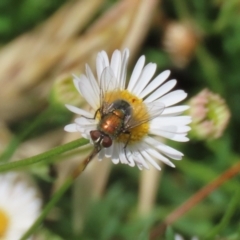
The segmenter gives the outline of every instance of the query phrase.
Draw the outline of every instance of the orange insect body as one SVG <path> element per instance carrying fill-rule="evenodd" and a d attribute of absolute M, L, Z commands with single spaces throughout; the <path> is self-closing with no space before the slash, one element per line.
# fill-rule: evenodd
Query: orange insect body
<path fill-rule="evenodd" d="M 117 137 L 121 132 L 123 127 L 125 114 L 124 113 L 123 111 L 119 109 L 115 109 L 114 111 L 109 113 L 103 117 L 103 118 L 100 122 L 98 128 L 98 130 L 109 136 L 113 139 Z"/>
<path fill-rule="evenodd" d="M 126 142 L 127 145 L 131 135 L 126 126 L 128 126 L 126 124 L 131 116 L 132 112 L 132 109 L 128 102 L 123 100 L 117 100 L 112 103 L 107 105 L 106 102 L 103 107 L 99 109 L 100 115 L 101 117 L 97 126 L 97 129 L 95 130 L 90 131 L 90 135 L 95 145 L 96 153 L 100 151 L 102 147 L 107 148 L 111 146 L 112 144 L 113 139 L 116 139 L 121 134 L 128 134 L 128 138 Z M 95 117 L 97 113 L 98 112 L 96 112 Z"/>

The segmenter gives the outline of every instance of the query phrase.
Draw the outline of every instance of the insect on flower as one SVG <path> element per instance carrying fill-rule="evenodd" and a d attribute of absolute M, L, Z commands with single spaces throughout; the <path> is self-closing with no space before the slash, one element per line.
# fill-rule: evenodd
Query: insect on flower
<path fill-rule="evenodd" d="M 129 52 L 126 48 L 122 54 L 119 50 L 115 50 L 110 61 L 105 51 L 103 51 L 98 54 L 96 62 L 97 77 L 95 77 L 90 68 L 86 65 L 86 75 L 74 76 L 74 82 L 75 86 L 79 92 L 86 100 L 93 110 L 89 112 L 70 105 L 65 105 L 69 110 L 82 116 L 74 120 L 76 122 L 65 126 L 65 130 L 69 132 L 80 132 L 83 137 L 89 139 L 95 148 L 89 158 L 90 161 L 98 152 L 98 159 L 101 160 L 105 157 L 111 158 L 112 162 L 116 164 L 120 162 L 132 166 L 137 165 L 140 169 L 145 168 L 149 168 L 148 163 L 150 163 L 156 168 L 160 170 L 160 166 L 155 162 L 157 159 L 173 167 L 175 165 L 167 158 L 169 157 L 176 160 L 180 160 L 184 154 L 168 146 L 163 143 L 163 138 L 181 142 L 188 141 L 187 133 L 190 129 L 188 125 L 191 121 L 190 116 L 178 116 L 188 108 L 188 106 L 172 106 L 184 99 L 188 95 L 182 90 L 177 90 L 169 92 L 176 84 L 177 80 L 170 80 L 165 83 L 171 72 L 167 70 L 152 79 L 156 69 L 156 64 L 150 63 L 144 66 L 145 61 L 145 57 L 141 56 L 138 61 L 128 82 L 126 81 L 127 65 Z"/>
<path fill-rule="evenodd" d="M 90 136 L 94 143 L 95 147 L 95 153 L 99 152 L 102 148 L 108 148 L 112 146 L 112 141 L 119 138 L 121 135 L 125 138 L 124 143 L 124 151 L 126 159 L 128 159 L 125 150 L 128 144 L 131 140 L 131 130 L 136 127 L 144 123 L 148 122 L 152 119 L 160 114 L 164 109 L 164 105 L 158 102 L 155 108 L 153 103 L 148 112 L 145 111 L 141 103 L 133 105 L 126 100 L 123 99 L 121 95 L 121 91 L 118 86 L 114 86 L 117 82 L 117 81 L 110 67 L 105 68 L 101 78 L 100 87 L 100 107 L 95 113 L 94 118 L 96 118 L 98 113 L 100 115 L 98 124 L 96 130 L 90 131 Z M 133 113 L 141 115 L 140 119 L 136 118 Z M 102 90 L 105 88 L 101 86 L 105 83 L 108 89 Z"/>

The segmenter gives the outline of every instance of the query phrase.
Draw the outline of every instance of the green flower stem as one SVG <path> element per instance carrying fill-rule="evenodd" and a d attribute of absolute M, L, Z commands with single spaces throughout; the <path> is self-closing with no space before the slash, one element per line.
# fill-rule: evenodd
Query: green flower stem
<path fill-rule="evenodd" d="M 48 203 L 43 210 L 41 214 L 34 223 L 28 230 L 20 239 L 21 240 L 23 240 L 28 239 L 39 226 L 48 214 L 52 208 L 53 208 L 63 195 L 69 188 L 72 184 L 74 180 L 74 178 L 73 177 L 69 177 L 64 183 L 54 194 L 51 199 Z"/>
<path fill-rule="evenodd" d="M 178 16 L 181 20 L 191 19 L 192 17 L 189 11 L 187 4 L 188 3 L 184 0 L 183 1 L 175 0 L 174 3 L 175 8 Z"/>
<path fill-rule="evenodd" d="M 162 235 L 166 228 L 166 226 L 171 225 L 175 222 L 187 212 L 195 206 L 201 201 L 205 198 L 216 189 L 220 186 L 221 186 L 239 173 L 240 171 L 240 163 L 238 160 L 237 163 L 229 168 L 214 180 L 212 181 L 197 192 L 188 199 L 181 205 L 167 216 L 163 222 L 158 226 L 154 228 L 151 232 L 150 239 L 159 239 Z M 239 203 L 240 197 L 240 190 L 239 192 L 238 201 Z M 228 210 L 226 210 L 230 212 L 233 210 L 229 210 L 229 208 L 233 208 L 229 206 Z M 229 205 L 233 206 L 237 205 L 231 204 Z M 237 185 L 237 189 L 239 188 Z M 214 238 L 210 238 L 208 239 L 212 239 Z M 234 202 L 235 204 L 235 199 Z"/>
<path fill-rule="evenodd" d="M 213 26 L 214 26 L 215 33 L 222 33 L 228 27 L 229 27 L 232 21 L 232 15 L 236 14 L 235 13 L 235 10 L 238 9 L 239 4 L 239 0 L 233 0 L 229 1 L 225 1 L 221 3 L 223 3 L 220 9 L 219 8 L 219 13 L 217 18 Z"/>
<path fill-rule="evenodd" d="M 199 45 L 196 50 L 196 57 L 202 70 L 205 75 L 205 78 L 209 87 L 215 92 L 217 92 L 222 95 L 224 95 L 224 89 L 221 81 L 220 72 L 220 68 L 216 59 L 212 56 L 211 55 L 204 46 L 200 45 Z"/>
<path fill-rule="evenodd" d="M 23 167 L 36 163 L 46 161 L 50 160 L 48 159 L 50 158 L 68 151 L 87 144 L 89 141 L 85 139 L 82 138 L 71 142 L 64 145 L 59 146 L 54 148 L 50 150 L 35 156 L 21 160 L 13 162 L 10 162 L 0 165 L 0 172 L 2 172 L 14 169 Z"/>
<path fill-rule="evenodd" d="M 39 226 L 48 214 L 50 211 L 60 199 L 63 195 L 68 189 L 72 184 L 74 180 L 75 179 L 83 172 L 91 160 L 95 157 L 98 152 L 98 148 L 94 148 L 92 152 L 86 159 L 82 161 L 78 168 L 75 168 L 72 173 L 70 177 L 66 179 L 66 180 L 62 186 L 56 191 L 47 205 L 46 205 L 41 214 L 31 227 L 28 230 L 21 238 L 20 240 L 24 240 L 29 238 Z"/>
<path fill-rule="evenodd" d="M 227 208 L 225 213 L 219 224 L 210 231 L 204 239 L 215 239 L 215 238 L 219 233 L 220 235 L 221 230 L 225 230 L 224 229 L 228 224 L 231 218 L 236 211 L 239 207 L 240 199 L 240 192 L 239 187 L 238 187 L 230 202 L 230 203 Z"/>
<path fill-rule="evenodd" d="M 44 122 L 49 115 L 53 113 L 53 108 L 49 107 L 38 116 L 27 128 L 16 137 L 14 137 L 8 145 L 8 146 L 1 155 L 0 158 L 0 162 L 7 161 L 8 161 L 15 151 L 21 142 L 31 133 L 39 126 Z"/>

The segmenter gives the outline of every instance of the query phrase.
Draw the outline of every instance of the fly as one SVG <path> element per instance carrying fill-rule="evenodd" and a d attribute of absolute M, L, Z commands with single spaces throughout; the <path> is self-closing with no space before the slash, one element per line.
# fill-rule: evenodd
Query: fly
<path fill-rule="evenodd" d="M 124 133 L 129 135 L 128 141 L 125 143 L 126 146 L 130 138 L 130 133 L 127 128 L 127 124 L 129 119 L 131 118 L 132 110 L 130 105 L 127 101 L 123 100 L 116 100 L 108 107 L 106 113 L 103 112 L 103 108 L 98 110 L 95 115 L 96 116 L 99 110 L 101 117 L 101 118 L 97 126 L 97 130 L 94 130 L 90 131 L 90 135 L 92 139 L 95 144 L 95 147 L 100 151 L 102 147 L 107 148 L 111 146 L 112 145 L 112 141 L 117 138 L 120 134 Z"/>
<path fill-rule="evenodd" d="M 164 105 L 159 102 L 151 103 L 151 106 L 147 103 L 132 104 L 120 96 L 117 98 L 120 91 L 119 86 L 117 86 L 118 82 L 115 78 L 113 73 L 110 67 L 106 67 L 101 77 L 100 84 L 100 89 L 99 93 L 100 97 L 100 108 L 95 112 L 94 119 L 99 118 L 98 124 L 95 130 L 90 131 L 90 136 L 94 144 L 94 148 L 93 151 L 88 158 L 88 162 L 98 153 L 104 148 L 108 148 L 112 146 L 113 140 L 117 139 L 120 135 L 125 134 L 127 135 L 126 139 L 124 143 L 124 151 L 127 160 L 126 152 L 126 148 L 131 139 L 131 130 L 140 125 L 148 122 L 161 114 L 164 109 Z M 138 116 L 137 118 L 134 116 Z"/>

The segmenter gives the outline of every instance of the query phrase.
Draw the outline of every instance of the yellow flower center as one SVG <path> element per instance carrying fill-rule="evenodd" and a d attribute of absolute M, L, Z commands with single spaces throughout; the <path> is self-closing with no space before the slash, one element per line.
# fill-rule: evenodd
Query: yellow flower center
<path fill-rule="evenodd" d="M 2 239 L 5 235 L 7 231 L 9 224 L 9 219 L 6 213 L 0 208 L 0 239 Z"/>
<path fill-rule="evenodd" d="M 128 141 L 128 145 L 139 141 L 148 134 L 149 128 L 149 124 L 148 120 L 149 116 L 148 111 L 142 99 L 140 99 L 136 96 L 132 94 L 127 90 L 120 90 L 116 91 L 108 92 L 105 96 L 104 102 L 111 103 L 117 100 L 123 100 L 127 102 L 128 102 L 132 109 L 132 117 L 134 120 L 133 126 L 134 125 L 136 124 L 136 127 L 129 129 L 130 134 L 122 133 L 116 138 L 116 141 L 119 141 L 125 143 Z"/>

